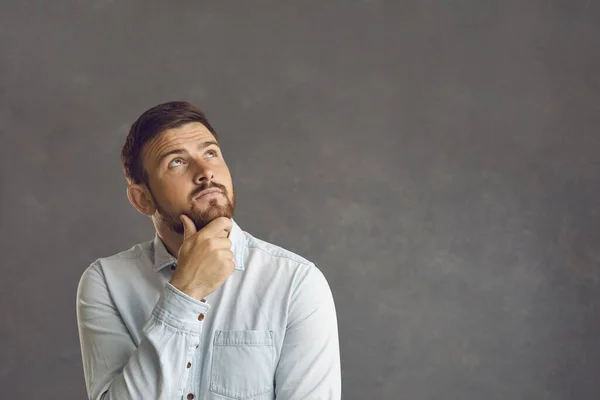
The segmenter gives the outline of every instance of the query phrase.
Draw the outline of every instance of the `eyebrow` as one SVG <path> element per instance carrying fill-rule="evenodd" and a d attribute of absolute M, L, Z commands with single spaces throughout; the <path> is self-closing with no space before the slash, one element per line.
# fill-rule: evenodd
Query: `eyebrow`
<path fill-rule="evenodd" d="M 166 158 L 171 155 L 176 154 L 184 154 L 186 151 L 182 149 L 176 148 L 175 148 L 161 155 L 158 159 L 158 164 L 159 164 Z M 210 140 L 202 143 L 198 145 L 198 149 L 201 150 L 206 148 L 212 145 L 217 145 L 215 146 L 219 147 L 219 145 L 216 141 Z"/>

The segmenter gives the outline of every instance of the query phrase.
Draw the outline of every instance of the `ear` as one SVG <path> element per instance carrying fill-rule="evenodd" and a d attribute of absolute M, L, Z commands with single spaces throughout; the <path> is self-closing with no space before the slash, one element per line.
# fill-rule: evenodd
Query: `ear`
<path fill-rule="evenodd" d="M 151 216 L 155 214 L 156 208 L 153 199 L 145 185 L 139 184 L 129 184 L 127 188 L 127 196 L 131 204 L 141 213 L 147 216 Z"/>

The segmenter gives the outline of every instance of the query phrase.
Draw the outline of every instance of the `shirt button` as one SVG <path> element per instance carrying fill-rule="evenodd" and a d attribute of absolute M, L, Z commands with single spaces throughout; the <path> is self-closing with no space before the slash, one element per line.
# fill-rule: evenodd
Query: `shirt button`
<path fill-rule="evenodd" d="M 200 321 L 203 321 L 205 316 L 204 314 L 200 314 L 198 317 L 199 322 Z"/>
<path fill-rule="evenodd" d="M 173 270 L 173 272 L 176 268 L 176 266 L 175 265 L 171 265 L 171 270 Z"/>
<path fill-rule="evenodd" d="M 188 368 L 188 370 L 191 366 L 192 365 L 191 362 L 188 362 L 186 368 Z"/>
<path fill-rule="evenodd" d="M 206 303 L 206 299 L 201 299 L 201 302 Z"/>
<path fill-rule="evenodd" d="M 193 393 L 189 393 L 187 396 L 187 399 L 190 400 L 194 399 L 194 397 L 195 397 Z"/>

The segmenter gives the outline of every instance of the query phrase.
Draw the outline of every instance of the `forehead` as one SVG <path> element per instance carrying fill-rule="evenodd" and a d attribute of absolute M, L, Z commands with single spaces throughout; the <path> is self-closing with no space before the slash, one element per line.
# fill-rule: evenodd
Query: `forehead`
<path fill-rule="evenodd" d="M 143 159 L 150 165 L 158 161 L 159 156 L 166 152 L 176 148 L 187 148 L 209 140 L 217 141 L 216 139 L 208 129 L 202 124 L 198 122 L 192 122 L 179 127 L 166 130 L 161 133 L 146 145 L 143 152 Z"/>

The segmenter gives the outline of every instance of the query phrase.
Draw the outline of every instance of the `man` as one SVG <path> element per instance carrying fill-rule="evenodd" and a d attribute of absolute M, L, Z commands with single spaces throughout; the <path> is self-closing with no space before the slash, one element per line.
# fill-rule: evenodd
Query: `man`
<path fill-rule="evenodd" d="M 291 252 L 256 238 L 241 229 L 232 218 L 235 208 L 235 190 L 214 130 L 200 109 L 186 102 L 169 102 L 154 107 L 143 113 L 131 128 L 122 151 L 123 170 L 128 183 L 127 196 L 132 205 L 140 212 L 152 218 L 156 231 L 154 239 L 109 257 L 96 259 L 83 273 L 77 290 L 77 316 L 85 379 L 89 398 L 94 400 L 207 399 L 341 399 L 340 359 L 336 313 L 331 292 L 325 277 L 313 263 Z"/>

